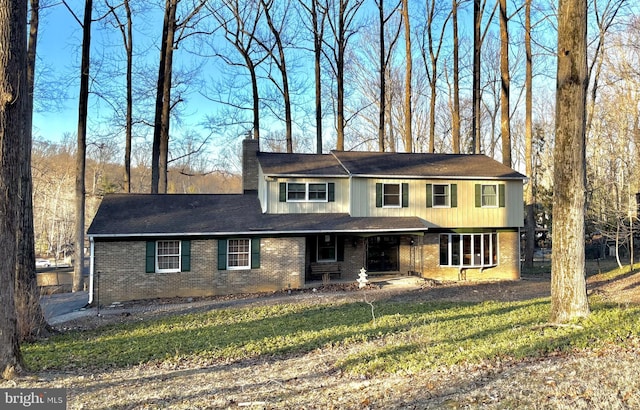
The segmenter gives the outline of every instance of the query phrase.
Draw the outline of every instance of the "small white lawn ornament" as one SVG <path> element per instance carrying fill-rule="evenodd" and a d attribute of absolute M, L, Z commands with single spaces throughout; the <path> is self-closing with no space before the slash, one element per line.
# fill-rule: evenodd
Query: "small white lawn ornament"
<path fill-rule="evenodd" d="M 360 270 L 358 279 L 357 280 L 358 284 L 359 282 L 359 288 L 361 289 L 365 287 L 369 281 L 368 282 L 366 270 L 363 266 Z"/>

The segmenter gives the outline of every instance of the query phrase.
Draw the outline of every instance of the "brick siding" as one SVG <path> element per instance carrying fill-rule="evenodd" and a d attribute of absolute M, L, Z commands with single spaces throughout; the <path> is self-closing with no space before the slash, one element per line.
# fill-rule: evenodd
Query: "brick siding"
<path fill-rule="evenodd" d="M 260 242 L 261 248 L 261 266 L 257 269 L 233 270 L 217 270 L 217 252 L 218 240 L 191 240 L 191 268 L 189 272 L 162 273 L 145 273 L 145 263 L 146 241 L 95 242 L 94 251 L 95 293 L 94 298 L 98 304 L 105 305 L 118 301 L 172 297 L 191 297 L 274 291 L 290 288 L 300 288 L 304 286 L 304 252 L 305 242 L 304 238 L 262 238 Z"/>

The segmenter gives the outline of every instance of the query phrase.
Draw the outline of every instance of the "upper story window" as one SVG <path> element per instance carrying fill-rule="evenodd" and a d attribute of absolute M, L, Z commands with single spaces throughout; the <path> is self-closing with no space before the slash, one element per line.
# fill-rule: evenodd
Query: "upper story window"
<path fill-rule="evenodd" d="M 376 183 L 376 207 L 393 208 L 408 207 L 409 189 L 408 183 Z"/>
<path fill-rule="evenodd" d="M 477 207 L 490 208 L 505 207 L 505 184 L 475 184 L 475 206 Z"/>
<path fill-rule="evenodd" d="M 457 184 L 426 184 L 426 205 L 428 208 L 435 207 L 446 208 L 457 207 Z"/>
<path fill-rule="evenodd" d="M 279 184 L 280 189 L 279 202 L 334 202 L 334 183 L 283 183 L 285 182 Z"/>
<path fill-rule="evenodd" d="M 302 183 L 288 183 L 287 186 L 287 201 L 304 201 L 307 199 L 306 192 L 306 184 Z"/>
<path fill-rule="evenodd" d="M 400 203 L 401 193 L 401 188 L 400 184 L 383 184 L 383 207 L 400 207 L 401 201 Z"/>

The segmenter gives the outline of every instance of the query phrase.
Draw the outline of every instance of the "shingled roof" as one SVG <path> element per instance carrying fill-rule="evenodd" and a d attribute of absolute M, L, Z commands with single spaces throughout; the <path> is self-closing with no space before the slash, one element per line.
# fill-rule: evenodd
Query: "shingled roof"
<path fill-rule="evenodd" d="M 271 176 L 288 176 L 293 177 L 297 176 L 334 177 L 348 177 L 348 173 L 336 159 L 333 155 L 327 154 L 302 154 L 280 153 L 270 153 L 258 152 L 257 157 L 264 174 Z"/>
<path fill-rule="evenodd" d="M 446 179 L 525 179 L 525 176 L 495 160 L 484 155 L 466 154 L 391 153 L 385 152 L 331 151 L 331 154 L 316 154 L 258 153 L 258 160 L 264 174 L 269 176 L 308 177 L 345 177 L 349 176 L 360 177 L 392 177 Z"/>
<path fill-rule="evenodd" d="M 111 194 L 105 196 L 91 225 L 88 230 L 88 236 L 95 237 L 187 236 L 257 235 L 261 232 L 272 234 L 299 234 L 332 232 L 339 233 L 412 232 L 424 231 L 427 225 L 418 217 L 351 217 L 345 213 L 313 214 L 262 214 L 257 196 L 238 194 Z"/>
<path fill-rule="evenodd" d="M 427 178 L 484 179 L 525 179 L 525 176 L 495 160 L 480 154 L 444 154 L 410 153 L 370 152 L 342 151 L 332 151 L 332 153 L 348 171 L 352 175 L 358 177 L 385 177 L 394 176 L 408 178 Z"/>

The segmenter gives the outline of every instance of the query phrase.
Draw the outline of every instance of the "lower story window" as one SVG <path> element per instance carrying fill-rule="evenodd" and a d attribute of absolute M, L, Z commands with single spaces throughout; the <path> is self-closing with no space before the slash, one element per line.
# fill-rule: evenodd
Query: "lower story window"
<path fill-rule="evenodd" d="M 336 261 L 336 239 L 334 235 L 322 235 L 318 237 L 317 248 L 317 261 L 321 262 Z"/>
<path fill-rule="evenodd" d="M 479 234 L 440 234 L 440 266 L 471 267 L 485 267 L 497 265 L 497 250 L 498 246 L 497 241 L 497 233 L 483 233 Z"/>
<path fill-rule="evenodd" d="M 251 239 L 228 239 L 227 262 L 227 267 L 230 269 L 249 269 L 251 266 Z"/>
<path fill-rule="evenodd" d="M 181 241 L 177 240 L 163 240 L 156 242 L 156 264 L 158 272 L 179 272 L 181 264 Z"/>

